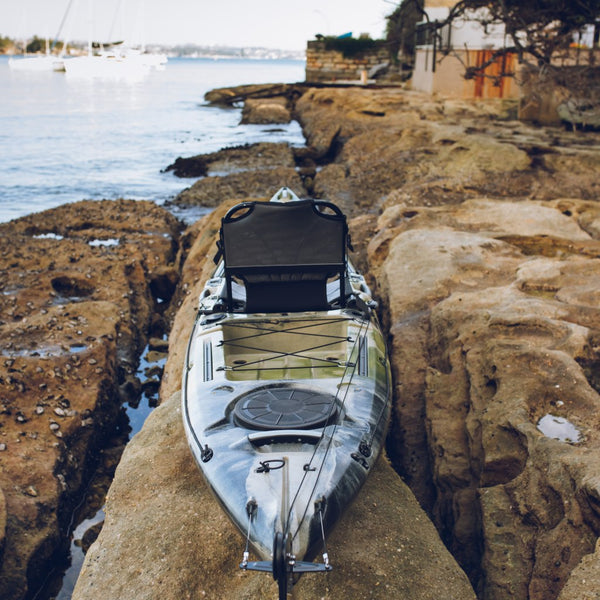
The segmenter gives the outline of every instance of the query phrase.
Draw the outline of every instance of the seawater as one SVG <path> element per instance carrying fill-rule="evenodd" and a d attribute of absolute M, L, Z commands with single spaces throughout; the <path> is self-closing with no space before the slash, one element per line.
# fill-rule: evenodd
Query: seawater
<path fill-rule="evenodd" d="M 193 183 L 162 171 L 178 157 L 212 152 L 225 147 L 260 141 L 286 141 L 293 145 L 302 145 L 304 141 L 300 127 L 296 122 L 283 126 L 239 125 L 242 109 L 213 107 L 206 104 L 203 94 L 214 88 L 252 83 L 292 83 L 304 80 L 305 62 L 292 60 L 198 59 L 180 58 L 170 59 L 165 69 L 150 71 L 141 78 L 129 79 L 78 78 L 55 72 L 26 72 L 9 70 L 7 57 L 0 58 L 0 222 L 5 222 L 21 216 L 83 199 L 147 199 L 162 204 Z"/>

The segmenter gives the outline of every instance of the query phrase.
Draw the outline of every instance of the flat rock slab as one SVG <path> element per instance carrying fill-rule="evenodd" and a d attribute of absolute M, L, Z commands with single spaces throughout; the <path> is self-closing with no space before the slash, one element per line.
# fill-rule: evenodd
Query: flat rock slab
<path fill-rule="evenodd" d="M 238 198 L 248 200 L 255 198 L 269 197 L 276 193 L 282 186 L 290 187 L 295 193 L 301 197 L 305 195 L 304 188 L 299 174 L 291 167 L 266 168 L 220 176 L 212 176 L 201 179 L 188 188 L 182 191 L 173 201 L 174 205 L 185 206 L 198 206 L 215 207 L 227 200 Z"/>
<path fill-rule="evenodd" d="M 172 171 L 176 177 L 202 177 L 208 175 L 219 175 L 256 169 L 265 169 L 277 167 L 295 167 L 293 151 L 287 143 L 258 142 L 258 143 L 230 147 L 214 152 L 186 158 L 180 157 L 176 159 L 174 163 L 166 167 L 165 171 Z"/>
<path fill-rule="evenodd" d="M 32 596 L 68 547 L 66 533 L 75 503 L 79 503 L 106 435 L 111 435 L 122 404 L 119 388 L 123 373 L 132 370 L 153 317 L 152 284 L 163 293 L 178 246 L 179 225 L 174 217 L 152 202 L 120 200 L 72 203 L 0 225 L 0 599 L 17 600 Z"/>

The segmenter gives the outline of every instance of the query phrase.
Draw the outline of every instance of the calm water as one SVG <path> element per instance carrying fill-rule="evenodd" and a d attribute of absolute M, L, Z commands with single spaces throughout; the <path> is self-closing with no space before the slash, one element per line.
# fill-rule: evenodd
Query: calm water
<path fill-rule="evenodd" d="M 304 79 L 304 62 L 289 60 L 245 60 L 171 59 L 164 71 L 151 71 L 139 80 L 78 78 L 55 72 L 22 72 L 9 70 L 7 57 L 0 57 L 0 222 L 69 202 L 85 199 L 119 198 L 150 199 L 160 204 L 191 184 L 191 180 L 182 180 L 161 171 L 178 157 L 215 151 L 223 147 L 257 141 L 287 141 L 300 145 L 304 141 L 297 122 L 277 129 L 254 125 L 239 126 L 240 110 L 209 107 L 204 104 L 205 91 L 218 87 L 248 83 L 296 82 Z"/>

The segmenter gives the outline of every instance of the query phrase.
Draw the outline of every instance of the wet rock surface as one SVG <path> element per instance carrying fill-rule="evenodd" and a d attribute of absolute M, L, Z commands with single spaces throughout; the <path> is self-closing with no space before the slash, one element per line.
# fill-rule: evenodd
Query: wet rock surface
<path fill-rule="evenodd" d="M 267 98 L 263 100 L 253 99 L 246 100 L 243 107 L 241 124 L 285 124 L 290 122 L 292 117 L 287 98 L 283 97 L 278 97 L 274 98 Z"/>
<path fill-rule="evenodd" d="M 210 103 L 216 105 L 223 105 L 230 106 L 242 103 L 248 100 L 265 99 L 269 102 L 273 102 L 273 98 L 285 98 L 291 101 L 296 97 L 302 94 L 306 87 L 303 83 L 293 84 L 288 84 L 276 83 L 274 84 L 252 84 L 223 88 L 219 88 L 208 91 L 205 95 L 205 100 Z"/>
<path fill-rule="evenodd" d="M 185 207 L 198 206 L 215 207 L 227 200 L 234 198 L 244 198 L 270 197 L 283 185 L 290 187 L 300 196 L 306 195 L 301 175 L 296 169 L 296 160 L 293 149 L 284 143 L 260 143 L 224 149 L 218 152 L 189 158 L 180 158 L 166 169 L 173 170 L 176 174 L 192 172 L 197 164 L 206 165 L 205 176 L 184 190 L 171 202 L 175 205 Z"/>
<path fill-rule="evenodd" d="M 0 466 L 0 597 L 7 600 L 18 599 L 34 593 L 48 572 L 48 566 L 64 553 L 67 530 L 74 505 L 79 501 L 105 438 L 112 434 L 121 404 L 119 385 L 134 367 L 157 309 L 148 282 L 161 278 L 160 271 L 175 261 L 180 226 L 170 214 L 152 203 L 128 201 L 75 203 L 0 225 Z"/>
<path fill-rule="evenodd" d="M 215 207 L 232 198 L 243 198 L 247 199 L 272 196 L 283 186 L 289 187 L 301 197 L 306 195 L 300 176 L 293 167 L 276 167 L 235 173 L 225 176 L 212 176 L 201 179 L 182 192 L 174 199 L 173 203 L 180 206 L 199 206 Z"/>
<path fill-rule="evenodd" d="M 177 177 L 199 177 L 207 175 L 224 175 L 237 172 L 264 169 L 271 169 L 275 167 L 294 167 L 295 163 L 292 149 L 285 143 L 273 143 L 263 142 L 254 144 L 226 148 L 216 152 L 187 158 L 180 157 L 164 170 L 173 172 Z"/>

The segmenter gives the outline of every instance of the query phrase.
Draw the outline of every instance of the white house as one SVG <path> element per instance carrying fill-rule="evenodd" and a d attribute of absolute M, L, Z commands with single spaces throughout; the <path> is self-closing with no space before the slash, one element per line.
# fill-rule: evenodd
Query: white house
<path fill-rule="evenodd" d="M 508 72 L 512 72 L 516 65 L 515 56 L 509 55 L 499 58 L 487 67 L 484 72 L 466 80 L 464 76 L 467 67 L 480 67 L 490 60 L 494 51 L 505 47 L 506 37 L 503 25 L 491 25 L 484 28 L 478 20 L 457 19 L 442 29 L 437 36 L 433 36 L 433 25 L 445 21 L 455 1 L 433 0 L 426 0 L 424 9 L 430 19 L 417 25 L 417 40 L 412 85 L 413 89 L 452 97 L 472 97 L 491 98 L 514 97 L 518 96 L 518 89 L 512 77 L 503 76 Z"/>

